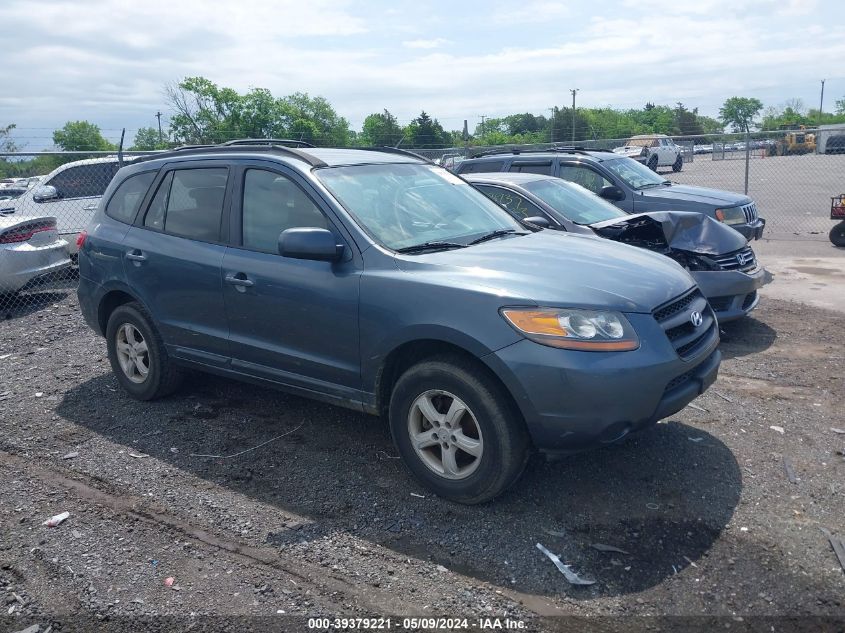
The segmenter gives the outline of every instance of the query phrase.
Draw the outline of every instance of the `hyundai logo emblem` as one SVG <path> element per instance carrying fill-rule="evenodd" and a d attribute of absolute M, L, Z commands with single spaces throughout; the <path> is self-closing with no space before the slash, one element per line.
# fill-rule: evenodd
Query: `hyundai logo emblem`
<path fill-rule="evenodd" d="M 703 322 L 703 318 L 700 312 L 694 310 L 690 315 L 690 321 L 693 326 L 697 327 L 701 326 Z"/>

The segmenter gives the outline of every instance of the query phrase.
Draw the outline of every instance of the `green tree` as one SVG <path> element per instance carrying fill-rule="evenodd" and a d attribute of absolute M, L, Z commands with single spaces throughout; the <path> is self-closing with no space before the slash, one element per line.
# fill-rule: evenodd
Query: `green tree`
<path fill-rule="evenodd" d="M 368 115 L 363 122 L 362 131 L 358 139 L 359 143 L 363 146 L 373 146 L 396 145 L 402 138 L 404 134 L 404 130 L 398 123 L 397 119 L 386 109 L 381 113 L 376 113 Z"/>
<path fill-rule="evenodd" d="M 160 140 L 158 129 L 151 127 L 143 127 L 138 129 L 135 135 L 133 143 L 129 149 L 135 151 L 141 151 L 167 149 L 169 146 L 168 137 L 162 134 L 162 139 Z"/>
<path fill-rule="evenodd" d="M 839 115 L 845 115 L 845 95 L 842 98 L 835 101 L 835 113 Z"/>
<path fill-rule="evenodd" d="M 60 129 L 53 132 L 53 140 L 55 145 L 65 151 L 107 151 L 116 149 L 116 147 L 102 136 L 100 128 L 96 125 L 86 121 L 69 121 Z"/>
<path fill-rule="evenodd" d="M 451 145 L 451 135 L 443 130 L 442 126 L 436 119 L 432 119 L 425 111 L 421 111 L 421 114 L 416 118 L 406 127 L 405 136 L 413 147 L 422 148 L 439 148 Z"/>
<path fill-rule="evenodd" d="M 720 118 L 725 125 L 731 125 L 734 131 L 750 132 L 751 127 L 757 125 L 755 119 L 763 108 L 763 104 L 760 100 L 755 98 L 741 97 L 734 96 L 726 100 L 719 111 Z"/>
<path fill-rule="evenodd" d="M 19 147 L 11 138 L 11 132 L 17 126 L 14 124 L 10 124 L 4 127 L 0 127 L 0 151 L 5 152 L 14 152 L 18 151 Z"/>

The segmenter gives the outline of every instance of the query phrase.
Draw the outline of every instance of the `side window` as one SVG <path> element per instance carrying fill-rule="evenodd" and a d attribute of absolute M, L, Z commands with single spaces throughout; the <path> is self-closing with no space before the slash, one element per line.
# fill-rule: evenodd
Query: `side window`
<path fill-rule="evenodd" d="M 516 162 L 512 163 L 509 171 L 513 172 L 530 173 L 545 175 L 552 175 L 552 165 L 550 160 L 546 162 Z"/>
<path fill-rule="evenodd" d="M 156 172 L 150 171 L 128 177 L 116 190 L 107 204 L 105 211 L 106 215 L 116 220 L 126 223 L 131 223 L 147 191 L 155 178 Z"/>
<path fill-rule="evenodd" d="M 327 220 L 320 209 L 305 193 L 300 187 L 288 178 L 273 172 L 257 169 L 249 169 L 245 173 L 242 208 L 242 241 L 245 248 L 274 254 L 278 252 L 278 237 L 281 232 L 290 228 L 307 227 L 328 228 Z"/>
<path fill-rule="evenodd" d="M 486 161 L 486 160 L 474 162 L 466 161 L 460 163 L 456 171 L 460 174 L 493 172 L 499 172 L 503 170 L 505 163 L 503 160 L 491 161 Z"/>
<path fill-rule="evenodd" d="M 590 168 L 582 165 L 561 163 L 559 177 L 569 181 L 574 182 L 597 194 L 600 192 L 603 187 L 612 185 L 611 182 Z"/>
<path fill-rule="evenodd" d="M 208 242 L 218 241 L 228 173 L 228 168 L 198 168 L 172 171 L 162 182 L 145 217 L 145 226 L 178 236 Z"/>
<path fill-rule="evenodd" d="M 59 197 L 68 199 L 73 198 L 102 196 L 120 166 L 115 162 L 73 166 L 60 172 L 43 184 L 55 186 Z"/>
<path fill-rule="evenodd" d="M 523 197 L 516 193 L 499 187 L 483 185 L 477 185 L 477 188 L 490 198 L 507 209 L 509 213 L 518 219 L 522 219 L 534 216 L 548 217 L 541 209 Z"/>

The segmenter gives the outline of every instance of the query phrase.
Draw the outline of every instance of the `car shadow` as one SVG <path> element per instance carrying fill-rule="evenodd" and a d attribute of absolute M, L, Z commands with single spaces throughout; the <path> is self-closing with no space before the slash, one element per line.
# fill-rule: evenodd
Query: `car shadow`
<path fill-rule="evenodd" d="M 41 289 L 41 290 L 21 292 L 13 295 L 0 295 L 0 319 L 14 319 L 28 316 L 46 307 L 60 302 L 66 298 L 70 292 L 51 289 Z"/>
<path fill-rule="evenodd" d="M 499 587 L 548 596 L 566 593 L 575 599 L 629 594 L 654 586 L 706 554 L 734 514 L 742 486 L 741 472 L 730 449 L 709 433 L 674 421 L 663 424 L 621 445 L 551 461 L 535 455 L 520 482 L 495 501 L 481 506 L 464 506 L 439 499 L 412 480 L 398 460 L 386 426 L 376 418 L 267 389 L 208 376 L 194 377 L 176 396 L 147 404 L 127 398 L 110 373 L 80 384 L 65 393 L 56 413 L 103 437 L 256 500 L 308 518 L 307 524 L 292 526 L 267 526 L 266 543 L 282 548 L 321 540 L 341 531 L 377 543 L 405 556 L 428 560 Z M 590 587 L 572 587 L 534 544 L 541 543 L 580 573 L 599 581 Z M 233 455 L 284 434 L 288 434 L 263 447 L 229 459 L 195 457 L 190 454 Z M 624 553 L 594 549 L 593 543 L 620 548 Z"/>
<path fill-rule="evenodd" d="M 721 338 L 720 349 L 724 358 L 729 359 L 759 353 L 771 347 L 777 339 L 777 332 L 767 324 L 750 315 L 740 319 L 719 325 Z"/>

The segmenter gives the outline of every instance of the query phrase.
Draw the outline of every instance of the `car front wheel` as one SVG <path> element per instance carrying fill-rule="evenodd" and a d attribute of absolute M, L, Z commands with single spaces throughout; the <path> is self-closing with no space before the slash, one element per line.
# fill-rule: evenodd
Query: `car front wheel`
<path fill-rule="evenodd" d="M 658 164 L 658 156 L 654 155 L 648 159 L 647 163 L 647 167 L 653 171 L 657 172 Z"/>
<path fill-rule="evenodd" d="M 838 247 L 845 247 L 845 220 L 836 225 L 832 228 L 829 234 L 829 238 L 832 243 L 833 244 Z"/>
<path fill-rule="evenodd" d="M 167 353 L 163 342 L 147 312 L 138 303 L 129 303 L 120 306 L 113 311 L 108 320 L 106 331 L 106 337 L 109 360 L 113 371 L 121 386 L 134 398 L 141 400 L 152 400 L 172 393 L 178 386 L 181 381 L 182 373 L 178 367 L 174 366 Z"/>
<path fill-rule="evenodd" d="M 502 391 L 502 387 L 477 363 L 457 355 L 432 358 L 409 368 L 397 381 L 390 401 L 389 416 L 392 435 L 405 465 L 420 482 L 440 496 L 460 503 L 475 504 L 491 500 L 515 482 L 523 471 L 529 452 L 529 440 L 520 414 Z"/>
<path fill-rule="evenodd" d="M 676 159 L 672 166 L 673 173 L 674 172 L 679 172 L 682 170 L 683 164 L 683 156 L 679 154 Z"/>

